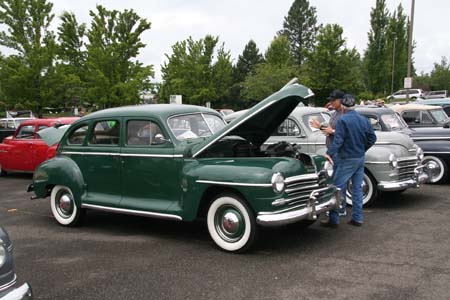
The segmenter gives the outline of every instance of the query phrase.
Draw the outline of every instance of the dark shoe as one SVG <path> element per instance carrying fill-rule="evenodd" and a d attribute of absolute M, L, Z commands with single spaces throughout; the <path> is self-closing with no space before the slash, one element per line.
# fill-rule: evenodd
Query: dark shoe
<path fill-rule="evenodd" d="M 333 223 L 327 220 L 328 221 L 322 221 L 320 222 L 320 226 L 330 228 L 338 228 L 338 225 L 340 224 L 334 223 Z"/>
<path fill-rule="evenodd" d="M 347 224 L 359 227 L 363 226 L 362 225 L 362 223 L 355 221 L 352 219 L 348 221 Z"/>

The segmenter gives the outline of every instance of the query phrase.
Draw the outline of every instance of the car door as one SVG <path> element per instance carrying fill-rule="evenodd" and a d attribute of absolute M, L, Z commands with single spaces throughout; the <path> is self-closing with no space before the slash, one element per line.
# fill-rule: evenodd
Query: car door
<path fill-rule="evenodd" d="M 182 155 L 174 155 L 174 145 L 168 139 L 168 134 L 164 130 L 160 123 L 155 120 L 143 118 L 130 118 L 125 121 L 125 134 L 126 138 L 122 149 L 122 161 L 123 165 L 122 174 L 122 198 L 120 206 L 125 209 L 139 210 L 160 213 L 169 213 L 176 214 L 181 211 L 181 171 Z"/>
<path fill-rule="evenodd" d="M 48 146 L 38 135 L 35 135 L 31 146 L 31 150 L 32 160 L 33 170 L 41 163 L 47 159 L 47 151 L 49 147 Z M 43 129 L 48 128 L 48 126 L 44 125 L 40 125 L 36 128 L 36 132 L 37 132 Z"/>
<path fill-rule="evenodd" d="M 19 127 L 16 134 L 9 143 L 10 149 L 8 150 L 9 158 L 5 163 L 4 166 L 5 169 L 13 170 L 28 171 L 34 171 L 33 162 L 32 150 L 33 142 L 35 138 L 35 125 L 33 124 L 31 125 L 23 125 Z"/>
<path fill-rule="evenodd" d="M 71 152 L 76 154 L 72 155 L 79 166 L 85 182 L 87 194 L 86 193 L 85 203 L 103 206 L 118 207 L 121 199 L 121 180 L 122 164 L 120 155 L 121 149 L 120 144 L 121 118 L 107 118 L 105 119 L 99 119 L 91 122 L 89 131 L 82 147 L 79 145 L 74 145 Z M 78 139 L 75 135 L 69 137 L 69 142 L 72 137 L 73 142 L 79 142 L 83 137 L 82 127 L 80 127 L 80 136 Z"/>

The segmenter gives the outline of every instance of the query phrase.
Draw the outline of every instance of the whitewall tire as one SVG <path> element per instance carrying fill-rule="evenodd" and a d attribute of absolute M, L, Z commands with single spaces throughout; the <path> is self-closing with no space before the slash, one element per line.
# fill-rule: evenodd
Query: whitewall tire
<path fill-rule="evenodd" d="M 431 174 L 430 183 L 442 183 L 446 181 L 448 177 L 448 167 L 445 161 L 443 161 L 440 157 L 428 155 L 423 158 L 422 163 L 422 164 L 426 165 L 427 164 L 432 164 L 434 168 L 432 169 Z"/>
<path fill-rule="evenodd" d="M 244 201 L 235 195 L 231 194 L 222 194 L 214 198 L 209 207 L 207 215 L 207 225 L 209 233 L 211 237 L 218 247 L 226 251 L 233 252 L 244 252 L 251 246 L 255 239 L 257 227 L 255 217 L 253 212 Z"/>
<path fill-rule="evenodd" d="M 364 172 L 362 191 L 363 191 L 363 206 L 367 206 L 373 204 L 377 196 L 377 186 L 376 182 L 372 177 L 371 175 L 366 172 Z M 351 206 L 352 204 L 352 185 L 351 180 L 347 186 L 346 203 Z"/>
<path fill-rule="evenodd" d="M 80 220 L 81 215 L 80 208 L 78 208 L 74 199 L 72 191 L 67 187 L 60 185 L 56 185 L 52 190 L 50 199 L 51 203 L 51 209 L 54 216 L 56 220 L 60 225 L 67 226 L 74 226 L 78 224 Z"/>

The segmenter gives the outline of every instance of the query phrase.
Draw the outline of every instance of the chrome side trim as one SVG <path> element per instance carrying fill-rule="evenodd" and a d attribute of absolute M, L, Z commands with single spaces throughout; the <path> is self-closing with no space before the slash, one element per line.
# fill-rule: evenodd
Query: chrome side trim
<path fill-rule="evenodd" d="M 433 151 L 429 152 L 424 152 L 424 154 L 450 154 L 450 152 L 446 151 Z"/>
<path fill-rule="evenodd" d="M 96 152 L 81 152 L 63 151 L 62 154 L 71 155 L 89 155 L 110 156 L 131 157 L 142 157 L 163 158 L 181 158 L 184 156 L 181 154 L 173 155 L 167 154 L 169 155 L 161 154 L 136 154 L 120 153 L 116 153 Z"/>
<path fill-rule="evenodd" d="M 196 180 L 196 183 L 211 184 L 221 185 L 232 186 L 238 186 L 257 187 L 272 187 L 272 184 L 258 184 L 246 183 L 228 182 L 215 181 L 201 180 Z"/>
<path fill-rule="evenodd" d="M 12 281 L 2 286 L 0 286 L 0 292 L 1 292 L 15 285 L 17 281 L 17 276 L 18 275 L 14 274 L 14 277 Z"/>
<path fill-rule="evenodd" d="M 175 215 L 159 213 L 143 211 L 138 210 L 134 210 L 119 208 L 109 207 L 96 205 L 88 204 L 82 204 L 81 206 L 82 208 L 86 208 L 104 211 L 111 212 L 121 213 L 126 214 L 142 216 L 147 217 L 151 217 L 165 219 L 182 221 L 182 217 Z"/>
<path fill-rule="evenodd" d="M 184 156 L 182 155 L 173 155 L 155 154 L 135 154 L 121 153 L 120 156 L 127 157 L 148 157 L 165 158 L 181 158 Z"/>
<path fill-rule="evenodd" d="M 412 138 L 414 141 L 419 140 L 450 140 L 450 137 L 412 137 Z"/>
<path fill-rule="evenodd" d="M 389 161 L 379 161 L 381 162 L 375 161 L 365 161 L 365 164 L 389 164 Z"/>

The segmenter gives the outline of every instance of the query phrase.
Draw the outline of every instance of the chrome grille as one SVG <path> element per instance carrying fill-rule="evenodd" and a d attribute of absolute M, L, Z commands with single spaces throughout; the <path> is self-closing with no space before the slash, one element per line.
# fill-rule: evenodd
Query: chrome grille
<path fill-rule="evenodd" d="M 397 168 L 400 181 L 401 180 L 405 180 L 410 179 L 414 177 L 414 171 L 419 165 L 419 161 L 417 157 L 407 157 L 409 158 L 398 159 L 397 164 Z"/>
<path fill-rule="evenodd" d="M 289 206 L 290 205 L 307 206 L 312 191 L 316 190 L 321 187 L 320 183 L 321 179 L 318 174 L 306 174 L 293 177 L 286 178 L 285 181 L 286 187 L 285 191 L 287 195 L 285 199 Z"/>

